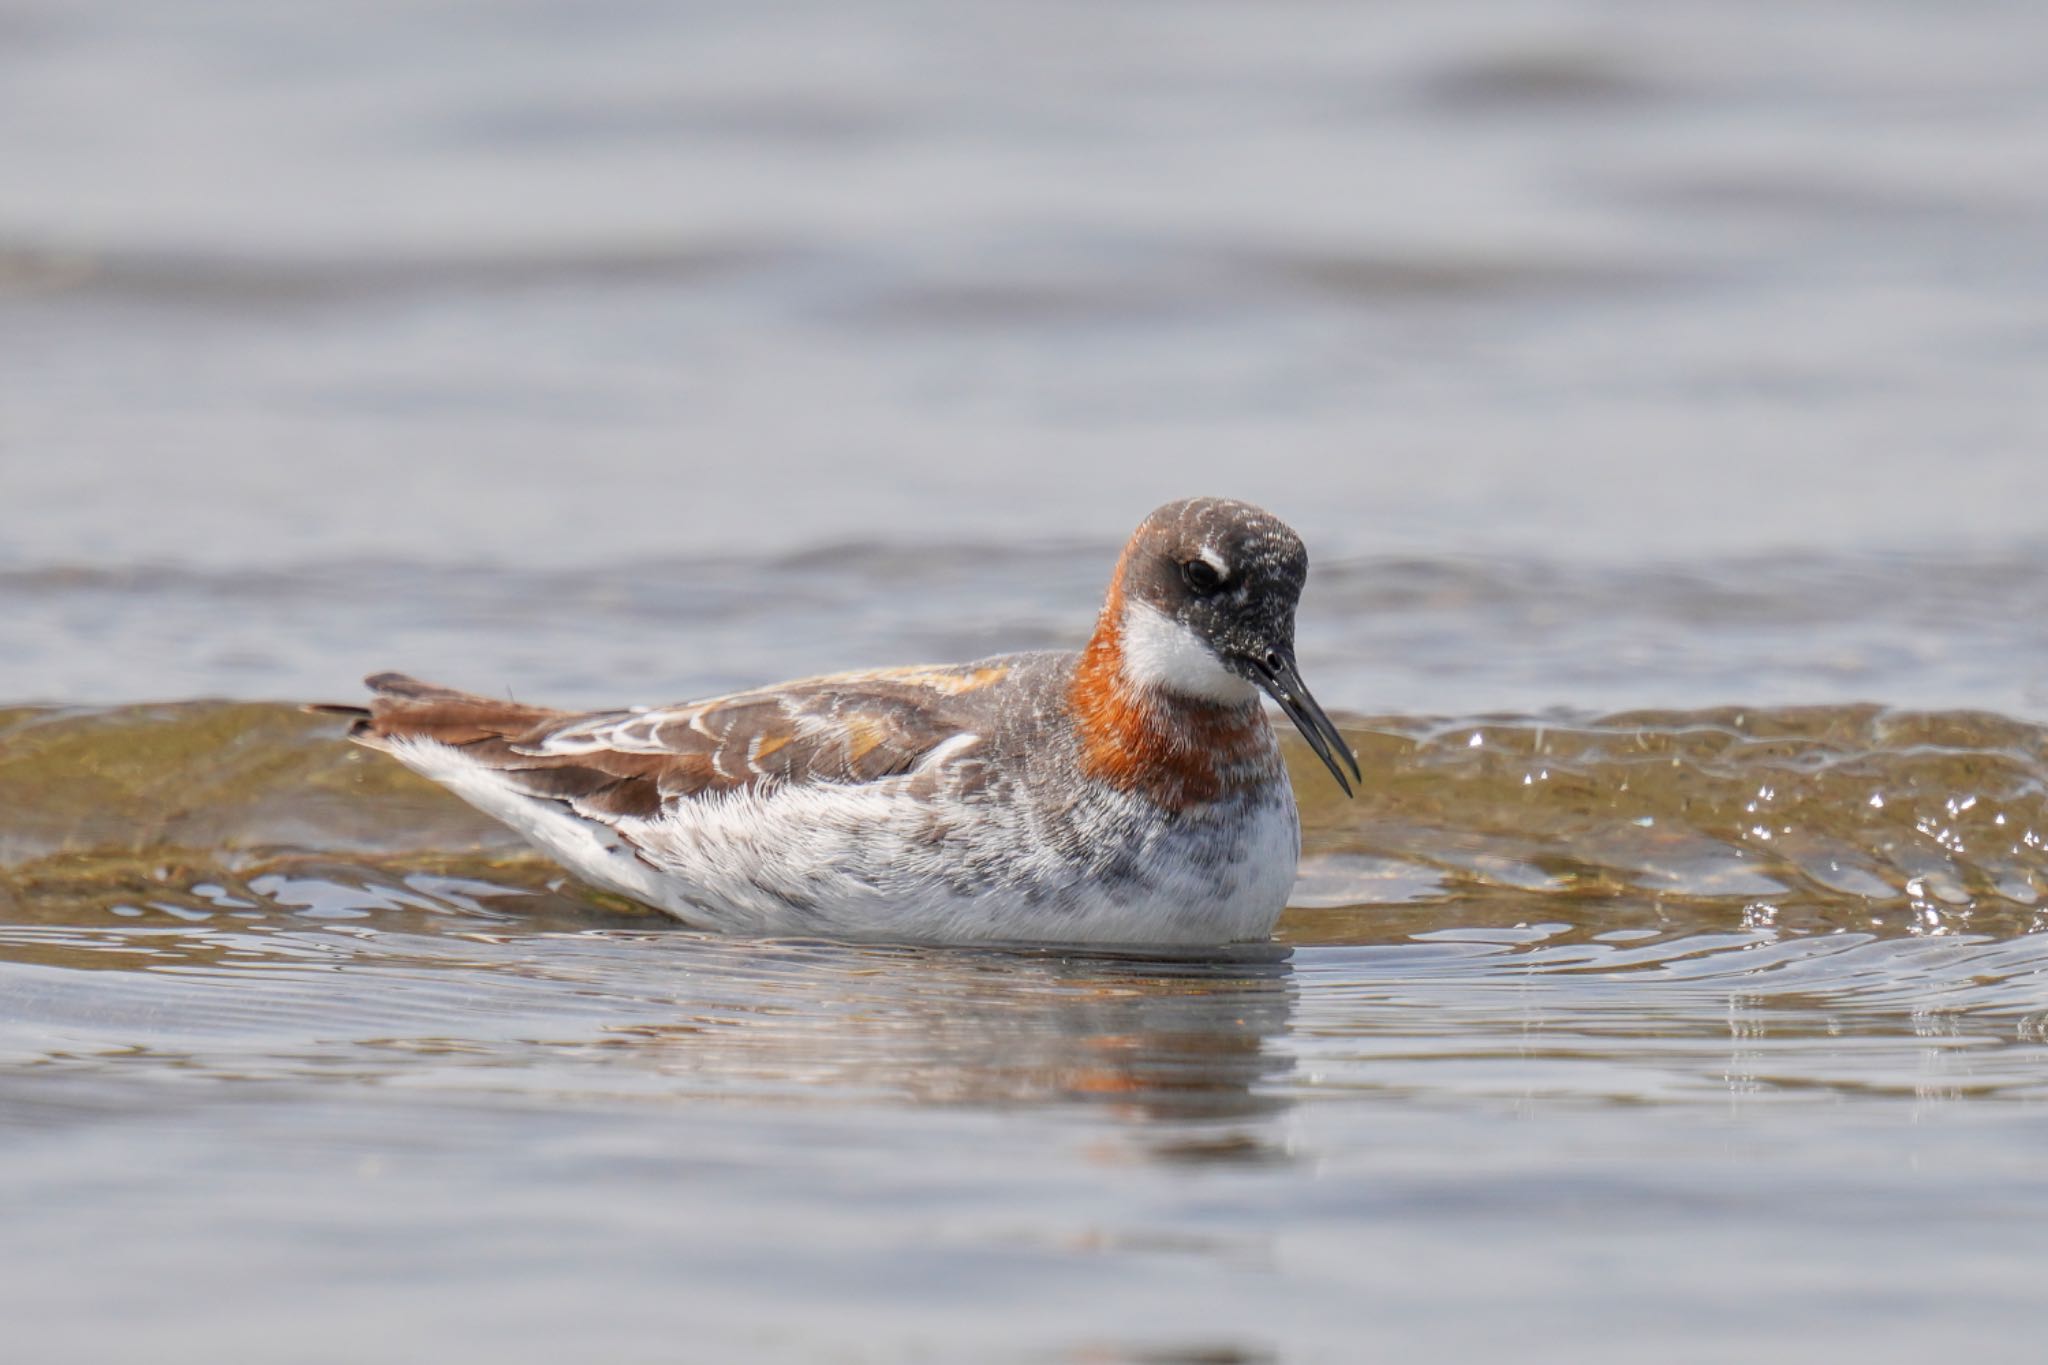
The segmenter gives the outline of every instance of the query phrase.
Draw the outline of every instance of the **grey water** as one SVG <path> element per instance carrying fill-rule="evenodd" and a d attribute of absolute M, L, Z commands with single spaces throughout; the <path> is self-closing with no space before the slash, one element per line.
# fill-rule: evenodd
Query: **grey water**
<path fill-rule="evenodd" d="M 2048 12 L 2021 5 L 1587 3 L 794 5 L 0 0 L 0 1321 L 23 1360 L 1353 1360 L 1358 1358 L 2032 1360 L 2048 1320 L 2048 937 L 2048 472 Z M 474 815 L 292 710 L 384 667 L 562 706 L 666 701 L 804 673 L 1078 643 L 1121 538 L 1154 503 L 1201 491 L 1261 501 L 1302 530 L 1316 564 L 1300 622 L 1303 670 L 1369 761 L 1367 792 L 1343 806 L 1303 767 L 1306 865 L 1277 943 L 1198 960 L 715 940 L 575 886 Z"/>

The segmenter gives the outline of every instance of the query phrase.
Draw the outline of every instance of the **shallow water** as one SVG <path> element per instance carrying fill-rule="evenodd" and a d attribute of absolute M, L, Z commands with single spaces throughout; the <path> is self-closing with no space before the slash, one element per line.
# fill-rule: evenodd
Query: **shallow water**
<path fill-rule="evenodd" d="M 2035 1360 L 2048 1241 L 2048 537 L 2048 403 L 2048 10 L 1996 5 L 1259 4 L 719 5 L 0 1 L 0 1225 L 0 1315 L 12 1353 L 47 1360 L 1173 1360 Z M 564 706 L 666 701 L 809 672 L 1078 643 L 1121 535 L 1152 504 L 1197 491 L 1253 497 L 1303 529 L 1316 562 L 1300 630 L 1304 669 L 1368 769 L 1355 804 L 1302 764 L 1307 860 L 1276 944 L 1193 958 L 717 940 L 575 886 L 478 816 L 296 710 L 384 667 Z"/>
<path fill-rule="evenodd" d="M 1073 1359 L 1345 1358 L 1367 1348 L 1508 1352 L 1537 1330 L 1575 1358 L 1637 1360 L 1683 1331 L 1702 1357 L 1841 1349 L 1902 1361 L 1961 1339 L 1996 1353 L 2039 1320 L 2038 1219 L 2048 1208 L 2042 1105 L 2048 1098 L 2047 731 L 1986 714 L 1847 709 L 1350 723 L 1371 783 L 1348 805 L 1305 767 L 1305 872 L 1277 944 L 1183 957 L 765 942 L 701 935 L 569 882 L 482 817 L 381 758 L 340 744 L 337 723 L 276 706 L 215 703 L 0 715 L 0 1128 L 14 1189 L 16 1330 L 95 1356 L 146 1336 L 171 1360 L 237 1349 L 323 1359 L 431 1343 L 462 1358 L 540 1359 L 565 1348 L 632 1355 L 686 1329 L 692 1354 Z M 112 1320 L 94 1310 L 106 1280 L 139 1287 Z M 337 1324 L 345 1351 L 302 1341 L 306 1322 Z M 223 1273 L 243 1308 L 215 1313 Z"/>

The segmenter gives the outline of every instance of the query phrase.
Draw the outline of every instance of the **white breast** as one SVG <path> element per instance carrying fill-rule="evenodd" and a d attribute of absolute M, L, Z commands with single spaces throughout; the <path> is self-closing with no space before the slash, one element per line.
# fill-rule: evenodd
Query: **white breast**
<path fill-rule="evenodd" d="M 1283 777 L 1255 799 L 1217 811 L 1213 823 L 1194 811 L 1172 822 L 1155 823 L 1138 856 L 1143 894 L 1124 895 L 1112 881 L 1098 886 L 1086 906 L 1090 941 L 1198 945 L 1261 940 L 1269 937 L 1293 889 L 1299 856 L 1299 821 L 1291 790 Z"/>

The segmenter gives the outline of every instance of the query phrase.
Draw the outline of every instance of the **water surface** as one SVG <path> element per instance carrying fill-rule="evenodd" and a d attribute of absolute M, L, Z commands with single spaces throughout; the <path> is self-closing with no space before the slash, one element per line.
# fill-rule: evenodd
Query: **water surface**
<path fill-rule="evenodd" d="M 2047 620 L 2048 10 L 2016 5 L 1474 3 L 795 5 L 0 0 L 0 1230 L 0 1308 L 12 1353 L 39 1360 L 1436 1360 L 2033 1361 L 2047 1327 L 2048 1088 Z M 1193 958 L 710 939 L 579 887 L 474 814 L 295 709 L 383 667 L 562 706 L 668 701 L 806 673 L 1078 643 L 1122 535 L 1154 504 L 1198 492 L 1254 498 L 1300 527 L 1316 561 L 1300 639 L 1307 676 L 1358 744 L 1369 781 L 1350 805 L 1303 767 L 1307 861 L 1276 944 Z"/>
<path fill-rule="evenodd" d="M 2048 946 L 2042 904 L 2048 732 L 1990 715 L 1854 708 L 1352 723 L 1371 784 L 1353 805 L 1303 771 L 1308 861 L 1277 943 L 1195 955 L 944 949 L 717 938 L 576 885 L 467 808 L 382 758 L 340 744 L 335 722 L 268 705 L 13 711 L 0 719 L 5 871 L 0 877 L 0 1129 L 18 1196 L 9 1236 L 28 1249 L 9 1290 L 18 1331 L 95 1356 L 147 1335 L 170 1360 L 241 1348 L 319 1360 L 428 1343 L 463 1358 L 543 1359 L 567 1347 L 637 1356 L 685 1331 L 693 1353 L 856 1358 L 1346 1358 L 1362 1348 L 1510 1351 L 1537 1329 L 1576 1358 L 1637 1359 L 1682 1329 L 1705 1356 L 1837 1349 L 1901 1361 L 1962 1338 L 1996 1354 L 2037 1321 L 2038 1215 L 2048 1208 L 2041 1105 L 2048 1099 Z M 94 1310 L 106 1280 L 132 1286 L 116 1319 Z M 244 1309 L 212 1310 L 224 1272 Z M 310 1321 L 348 1345 L 302 1342 Z"/>

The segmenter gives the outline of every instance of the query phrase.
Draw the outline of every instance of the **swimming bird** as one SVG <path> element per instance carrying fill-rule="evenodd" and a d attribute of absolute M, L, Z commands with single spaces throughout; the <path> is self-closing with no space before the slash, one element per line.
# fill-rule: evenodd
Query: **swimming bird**
<path fill-rule="evenodd" d="M 1091 637 L 1081 651 L 1006 654 L 969 663 L 832 674 L 674 706 L 572 713 L 464 693 L 389 672 L 369 677 L 370 706 L 320 708 L 354 716 L 351 739 L 388 754 L 514 828 L 581 877 L 702 928 L 747 933 L 958 943 L 1035 942 L 1213 945 L 1268 937 L 1292 889 L 1300 849 L 1297 805 L 1260 694 L 1275 700 L 1348 796 L 1361 771 L 1344 738 L 1304 685 L 1295 662 L 1294 619 L 1308 564 L 1302 540 L 1279 519 L 1244 502 L 1198 497 L 1161 506 L 1139 525 L 1119 557 Z"/>

